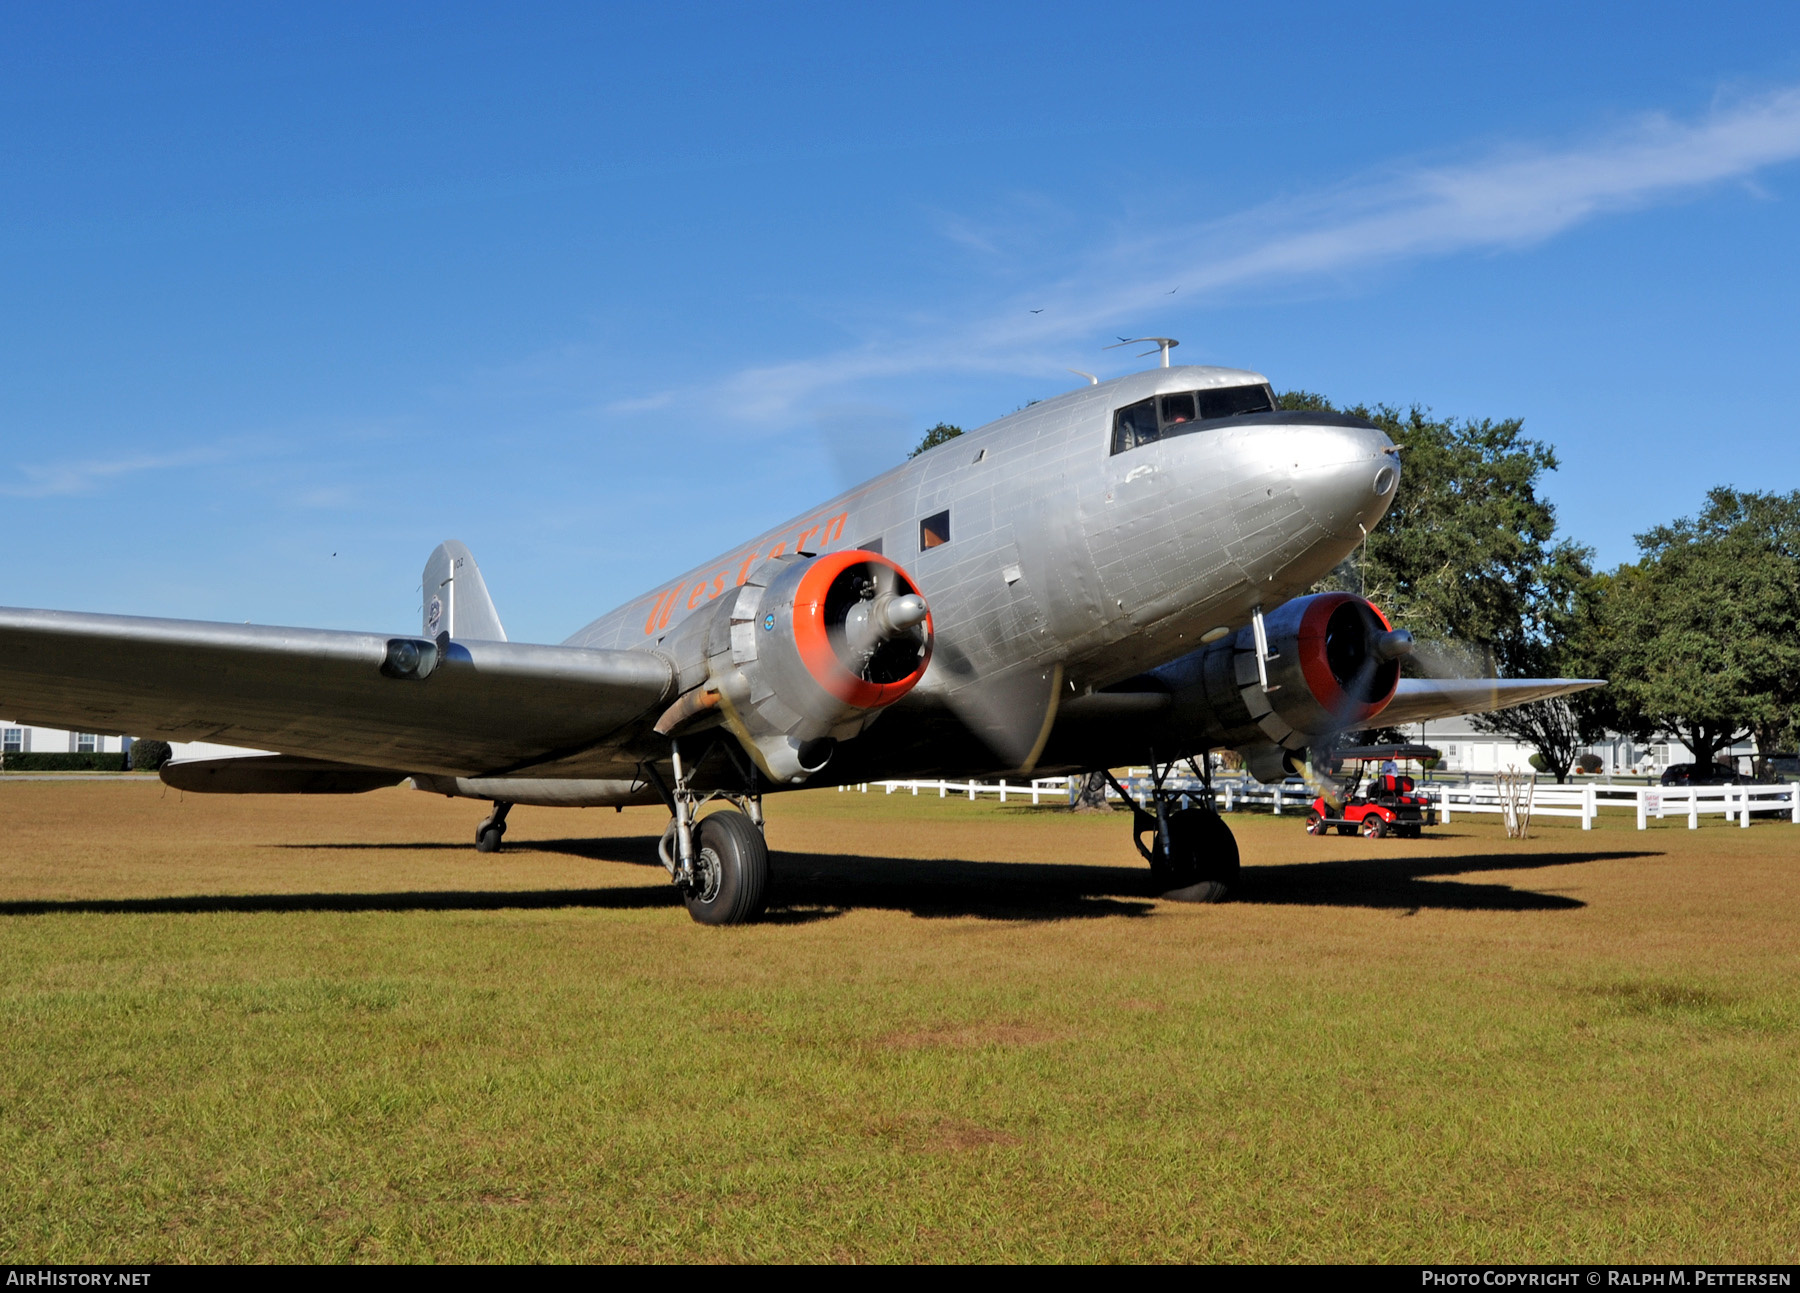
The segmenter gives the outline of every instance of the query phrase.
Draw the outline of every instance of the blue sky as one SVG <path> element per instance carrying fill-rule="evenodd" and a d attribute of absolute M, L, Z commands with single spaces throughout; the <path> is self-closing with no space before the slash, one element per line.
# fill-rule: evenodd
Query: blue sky
<path fill-rule="evenodd" d="M 1707 487 L 1800 488 L 1800 437 L 1786 387 L 1800 349 L 1800 6 L 1775 6 L 912 6 L 865 14 L 853 6 L 48 6 L 0 5 L 0 472 L 5 604 L 370 629 L 411 628 L 423 558 L 445 536 L 471 544 L 514 638 L 557 641 L 602 610 L 891 462 L 940 418 L 970 427 L 1076 383 L 1067 367 L 1115 375 L 1141 362 L 1102 347 L 1118 333 L 1179 336 L 1178 360 L 1241 365 L 1342 401 L 1421 402 L 1447 415 L 1519 416 L 1564 462 L 1551 487 L 1563 527 L 1611 564 L 1633 556 L 1632 533 L 1697 508 Z"/>

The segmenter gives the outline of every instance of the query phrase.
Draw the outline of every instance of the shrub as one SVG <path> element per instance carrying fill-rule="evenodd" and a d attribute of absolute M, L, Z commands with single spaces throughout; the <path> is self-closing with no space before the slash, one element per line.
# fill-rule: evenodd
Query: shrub
<path fill-rule="evenodd" d="M 1576 769 L 1581 773 L 1591 775 L 1600 773 L 1604 766 L 1603 760 L 1598 756 L 1590 752 L 1580 755 L 1576 761 Z"/>
<path fill-rule="evenodd" d="M 4 756 L 4 767 L 7 772 L 64 771 L 123 771 L 125 756 L 118 752 L 30 752 L 26 753 L 9 753 Z"/>
<path fill-rule="evenodd" d="M 1534 753 L 1529 757 L 1528 762 L 1531 767 L 1538 773 L 1542 773 L 1547 771 L 1549 766 L 1547 761 L 1541 753 Z"/>
<path fill-rule="evenodd" d="M 134 741 L 129 752 L 129 767 L 135 771 L 152 771 L 158 769 L 171 757 L 172 751 L 168 742 L 152 739 Z"/>

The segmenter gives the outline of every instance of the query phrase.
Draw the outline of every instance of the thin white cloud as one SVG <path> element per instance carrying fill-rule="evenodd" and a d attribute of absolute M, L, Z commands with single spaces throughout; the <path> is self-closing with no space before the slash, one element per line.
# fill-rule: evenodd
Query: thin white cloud
<path fill-rule="evenodd" d="M 71 459 L 35 464 L 17 464 L 14 468 L 18 478 L 12 483 L 0 484 L 0 497 L 29 498 L 92 495 L 113 481 L 142 473 L 210 465 L 260 454 L 266 449 L 258 443 L 236 440 L 158 453 L 140 453 L 107 458 Z"/>
<path fill-rule="evenodd" d="M 1222 221 L 1166 230 L 1114 246 L 1060 281 L 972 320 L 922 320 L 851 350 L 741 371 L 729 384 L 730 405 L 741 416 L 782 419 L 844 384 L 924 373 L 1054 372 L 1061 369 L 1068 344 L 1091 341 L 1095 332 L 1170 314 L 1177 307 L 1212 302 L 1247 287 L 1326 278 L 1407 260 L 1530 246 L 1601 216 L 1682 198 L 1723 182 L 1753 183 L 1757 171 L 1800 157 L 1800 86 L 1727 105 L 1689 122 L 1654 114 L 1604 138 L 1560 149 L 1509 149 L 1475 162 L 1398 170 L 1317 193 L 1259 206 Z"/>
<path fill-rule="evenodd" d="M 118 478 L 143 472 L 192 465 L 207 459 L 195 453 L 146 454 L 107 459 L 72 460 L 43 464 L 21 464 L 16 469 L 23 480 L 16 484 L 0 485 L 0 495 L 12 497 L 41 497 L 82 495 L 94 493 L 103 485 Z"/>

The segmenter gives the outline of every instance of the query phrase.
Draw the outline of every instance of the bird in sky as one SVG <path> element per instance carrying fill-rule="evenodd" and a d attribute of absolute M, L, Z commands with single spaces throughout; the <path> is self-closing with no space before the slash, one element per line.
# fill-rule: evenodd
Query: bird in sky
<path fill-rule="evenodd" d="M 1040 308 L 1038 309 L 1033 309 L 1029 310 L 1030 313 L 1035 314 L 1041 314 L 1044 310 Z"/>

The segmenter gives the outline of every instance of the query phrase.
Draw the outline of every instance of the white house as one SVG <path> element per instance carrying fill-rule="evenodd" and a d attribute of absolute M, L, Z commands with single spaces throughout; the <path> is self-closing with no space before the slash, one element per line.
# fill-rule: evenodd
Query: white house
<path fill-rule="evenodd" d="M 1535 748 L 1505 734 L 1479 731 L 1467 715 L 1405 727 L 1407 739 L 1442 750 L 1441 771 L 1487 776 L 1513 768 L 1528 771 Z M 1692 751 L 1681 742 L 1636 743 L 1630 737 L 1615 735 L 1586 748 L 1601 761 L 1601 774 L 1617 775 L 1634 774 L 1658 775 L 1669 766 L 1693 761 Z M 1745 741 L 1718 756 L 1719 761 L 1734 764 L 1739 772 L 1749 774 L 1756 749 L 1753 742 Z"/>
<path fill-rule="evenodd" d="M 129 747 L 131 738 L 118 735 L 77 732 L 31 725 L 0 719 L 0 754 L 32 753 L 119 753 Z"/>

